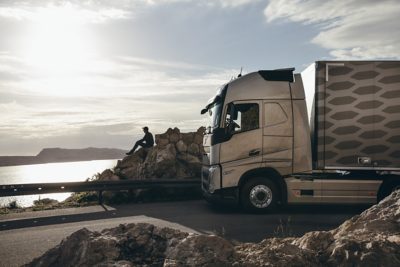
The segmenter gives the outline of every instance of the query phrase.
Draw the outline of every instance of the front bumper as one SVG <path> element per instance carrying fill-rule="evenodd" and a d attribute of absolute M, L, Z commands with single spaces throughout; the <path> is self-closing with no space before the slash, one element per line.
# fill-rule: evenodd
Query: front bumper
<path fill-rule="evenodd" d="M 202 182 L 201 184 L 203 196 L 208 202 L 213 203 L 233 203 L 237 204 L 239 201 L 239 191 L 237 187 L 223 188 L 222 187 L 221 175 L 221 171 L 220 167 L 216 165 L 212 166 L 203 164 L 202 169 Z"/>
<path fill-rule="evenodd" d="M 212 193 L 209 192 L 203 188 L 202 187 L 202 192 L 203 196 L 208 202 L 216 204 L 221 204 L 219 203 L 226 204 L 239 204 L 239 191 L 237 187 L 231 187 L 233 188 L 228 188 L 218 189 L 216 190 Z"/>

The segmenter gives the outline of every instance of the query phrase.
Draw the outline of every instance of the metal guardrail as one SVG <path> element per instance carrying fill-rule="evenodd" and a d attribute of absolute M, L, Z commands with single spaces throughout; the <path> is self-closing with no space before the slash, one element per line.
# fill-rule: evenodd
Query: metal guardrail
<path fill-rule="evenodd" d="M 135 180 L 107 181 L 74 182 L 52 183 L 13 184 L 0 185 L 0 197 L 10 196 L 33 195 L 40 194 L 57 193 L 76 192 L 97 191 L 99 195 L 99 203 L 102 204 L 102 191 L 116 191 L 133 189 L 164 188 L 189 188 L 200 187 L 201 182 L 200 179 L 186 178 L 188 179 L 157 179 Z"/>

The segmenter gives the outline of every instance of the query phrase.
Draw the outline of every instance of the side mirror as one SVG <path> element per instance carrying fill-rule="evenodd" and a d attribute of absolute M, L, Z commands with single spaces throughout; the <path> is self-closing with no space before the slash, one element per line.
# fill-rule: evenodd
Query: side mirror
<path fill-rule="evenodd" d="M 205 113 L 209 110 L 205 108 L 201 110 L 201 115 L 205 114 Z"/>
<path fill-rule="evenodd" d="M 231 122 L 228 122 L 225 129 L 225 132 L 227 136 L 232 136 L 234 131 L 234 127 L 233 129 L 232 124 Z"/>

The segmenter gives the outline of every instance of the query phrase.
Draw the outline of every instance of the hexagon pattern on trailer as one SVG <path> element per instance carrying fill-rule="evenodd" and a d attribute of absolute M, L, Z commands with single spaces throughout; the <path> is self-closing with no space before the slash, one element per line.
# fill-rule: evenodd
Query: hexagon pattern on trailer
<path fill-rule="evenodd" d="M 315 128 L 317 148 L 317 168 L 322 169 L 328 167 L 363 167 L 358 162 L 358 157 L 371 157 L 373 164 L 369 167 L 384 168 L 400 167 L 400 62 L 387 61 L 377 62 L 370 61 L 348 62 L 344 61 L 344 66 L 329 66 L 329 80 L 325 81 L 326 66 L 327 62 L 318 62 L 316 73 L 316 108 L 317 112 Z"/>

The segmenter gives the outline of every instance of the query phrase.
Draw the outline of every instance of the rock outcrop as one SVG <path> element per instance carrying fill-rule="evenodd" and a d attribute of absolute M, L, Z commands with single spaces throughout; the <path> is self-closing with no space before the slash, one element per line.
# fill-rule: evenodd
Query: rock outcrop
<path fill-rule="evenodd" d="M 201 127 L 195 132 L 185 133 L 181 133 L 178 128 L 168 129 L 164 134 L 155 135 L 155 140 L 156 146 L 148 149 L 141 148 L 132 155 L 126 157 L 118 162 L 113 170 L 108 169 L 99 175 L 99 180 L 137 179 L 154 178 L 175 178 L 200 177 L 201 165 L 201 159 L 204 149 L 202 144 L 205 127 Z"/>
<path fill-rule="evenodd" d="M 299 238 L 274 238 L 266 239 L 256 244 L 250 243 L 234 244 L 220 237 L 185 233 L 167 228 L 160 228 L 147 224 L 132 224 L 124 225 L 111 229 L 104 230 L 100 233 L 82 229 L 76 232 L 61 242 L 60 244 L 26 266 L 170 266 L 289 266 L 400 266 L 400 189 L 378 204 L 347 221 L 337 228 L 331 231 L 322 231 L 310 232 Z"/>

